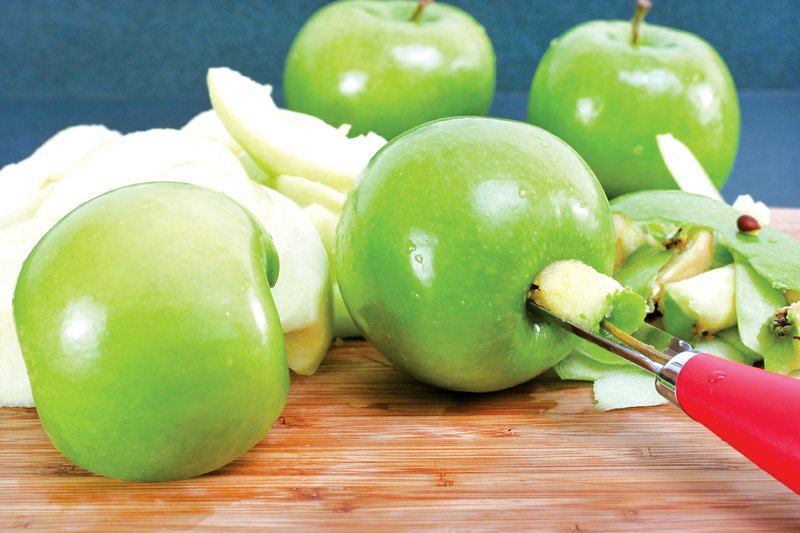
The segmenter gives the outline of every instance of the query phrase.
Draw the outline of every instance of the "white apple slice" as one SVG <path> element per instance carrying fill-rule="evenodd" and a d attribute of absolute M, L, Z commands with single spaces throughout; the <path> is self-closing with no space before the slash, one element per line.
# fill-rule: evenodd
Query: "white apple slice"
<path fill-rule="evenodd" d="M 120 137 L 120 133 L 108 129 L 99 125 L 83 125 L 66 128 L 49 139 L 28 158 L 18 163 L 8 165 L 0 170 L 0 228 L 4 228 L 32 216 L 42 203 L 49 189 L 87 153 L 101 144 Z"/>
<path fill-rule="evenodd" d="M 277 191 L 293 200 L 301 207 L 305 207 L 313 204 L 317 204 L 331 212 L 337 215 L 341 212 L 342 205 L 345 198 L 345 194 L 320 183 L 302 177 L 284 175 L 277 177 L 272 186 Z"/>
<path fill-rule="evenodd" d="M 190 120 L 187 124 L 183 126 L 182 131 L 186 131 L 194 134 L 201 135 L 225 144 L 239 160 L 241 165 L 252 180 L 267 185 L 272 186 L 273 180 L 269 175 L 264 172 L 252 158 L 231 136 L 225 128 L 219 118 L 213 110 L 208 110 L 198 114 Z"/>
<path fill-rule="evenodd" d="M 686 145 L 669 133 L 656 135 L 657 144 L 664 162 L 668 170 L 681 190 L 706 196 L 723 202 L 723 198 L 696 157 Z"/>
<path fill-rule="evenodd" d="M 71 170 L 66 174 L 52 190 L 36 214 L 37 217 L 56 221 L 81 204 L 105 192 L 134 183 L 163 180 L 162 174 L 168 169 L 181 165 L 197 169 L 197 177 L 191 181 L 195 184 L 217 189 L 226 182 L 250 182 L 236 157 L 223 144 L 195 134 L 169 129 L 156 129 L 129 134 L 104 144 L 89 153 Z"/>
<path fill-rule="evenodd" d="M 663 314 L 663 319 L 667 330 L 676 335 L 687 337 L 694 335 L 703 336 L 721 331 L 737 324 L 735 301 L 734 264 L 729 264 L 680 281 L 672 282 L 665 285 L 659 308 Z"/>
<path fill-rule="evenodd" d="M 26 368 L 23 360 L 15 330 L 12 311 L 12 300 L 17 278 L 24 261 L 35 245 L 50 227 L 50 222 L 32 219 L 12 225 L 0 231 L 0 406 L 32 407 L 34 403 Z"/>
<path fill-rule="evenodd" d="M 331 282 L 333 306 L 333 336 L 339 338 L 360 337 L 361 334 L 348 311 L 341 295 L 333 262 L 333 252 L 336 229 L 339 217 L 320 205 L 313 203 L 302 209 L 315 227 L 328 253 L 331 266 Z"/>
<path fill-rule="evenodd" d="M 287 357 L 291 369 L 300 375 L 311 375 L 315 373 L 327 352 L 334 335 L 333 331 L 332 314 L 330 295 L 330 286 L 327 285 L 327 298 L 319 298 L 318 320 L 309 327 L 292 331 L 285 334 L 285 342 Z"/>
<path fill-rule="evenodd" d="M 383 138 L 373 133 L 353 138 L 347 138 L 346 129 L 337 129 L 312 116 L 279 109 L 271 98 L 271 87 L 261 85 L 229 68 L 213 68 L 208 71 L 207 81 L 212 106 L 230 134 L 268 174 L 301 176 L 322 183 L 340 191 L 347 191 L 371 158 L 386 142 Z"/>
<path fill-rule="evenodd" d="M 244 149 L 233 138 L 229 133 L 213 109 L 209 109 L 198 114 L 187 122 L 180 130 L 210 138 L 224 144 L 235 154 L 239 154 Z"/>

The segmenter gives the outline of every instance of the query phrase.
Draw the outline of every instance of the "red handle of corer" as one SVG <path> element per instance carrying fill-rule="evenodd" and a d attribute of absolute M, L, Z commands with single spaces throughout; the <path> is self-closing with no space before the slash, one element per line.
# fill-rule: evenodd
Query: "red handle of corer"
<path fill-rule="evenodd" d="M 676 396 L 681 408 L 692 418 L 705 426 L 764 470 L 795 492 L 800 494 L 800 380 L 722 359 L 706 353 L 699 353 L 690 358 L 681 368 L 676 384 Z"/>

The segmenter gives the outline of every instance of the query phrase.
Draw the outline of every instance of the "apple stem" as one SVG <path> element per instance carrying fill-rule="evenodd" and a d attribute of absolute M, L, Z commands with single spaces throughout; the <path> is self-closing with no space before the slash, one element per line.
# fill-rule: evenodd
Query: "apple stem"
<path fill-rule="evenodd" d="M 417 22 L 425 8 L 433 2 L 433 0 L 419 0 L 414 12 L 413 13 L 410 18 L 410 22 Z"/>
<path fill-rule="evenodd" d="M 651 0 L 637 0 L 635 8 L 634 16 L 631 22 L 632 26 L 632 42 L 634 46 L 639 45 L 640 35 L 640 26 L 644 20 L 648 12 L 652 9 L 653 5 Z"/>

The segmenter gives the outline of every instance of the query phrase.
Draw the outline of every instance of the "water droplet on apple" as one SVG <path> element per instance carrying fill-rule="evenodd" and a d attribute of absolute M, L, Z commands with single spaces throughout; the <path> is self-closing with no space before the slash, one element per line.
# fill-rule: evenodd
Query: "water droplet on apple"
<path fill-rule="evenodd" d="M 417 246 L 416 245 L 413 241 L 409 240 L 407 240 L 407 251 L 410 253 L 416 250 Z"/>
<path fill-rule="evenodd" d="M 418 291 L 413 291 L 412 294 L 415 298 L 419 299 L 421 295 L 420 294 Z"/>
<path fill-rule="evenodd" d="M 526 198 L 530 194 L 529 190 L 523 187 L 521 187 L 518 192 L 520 198 Z"/>
<path fill-rule="evenodd" d="M 423 263 L 423 256 L 420 254 L 415 254 L 414 256 L 414 260 L 418 263 Z"/>
<path fill-rule="evenodd" d="M 467 303 L 463 300 L 460 300 L 459 304 L 462 306 L 465 306 L 466 304 Z"/>

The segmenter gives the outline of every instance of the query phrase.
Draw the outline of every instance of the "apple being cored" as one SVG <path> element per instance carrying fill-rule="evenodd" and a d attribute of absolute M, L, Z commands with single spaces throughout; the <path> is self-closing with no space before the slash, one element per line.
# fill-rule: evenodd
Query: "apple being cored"
<path fill-rule="evenodd" d="M 332 3 L 322 8 L 307 21 L 294 40 L 286 61 L 284 81 L 284 97 L 288 109 L 314 115 L 335 126 L 350 124 L 355 134 L 375 132 L 387 138 L 391 138 L 415 126 L 437 118 L 461 115 L 485 115 L 489 110 L 495 86 L 495 57 L 491 43 L 483 27 L 461 9 L 439 2 L 403 0 L 399 1 L 352 0 Z"/>
<path fill-rule="evenodd" d="M 565 140 L 586 160 L 610 197 L 642 189 L 683 189 L 711 196 L 724 184 L 733 166 L 739 139 L 740 119 L 737 95 L 732 78 L 723 60 L 707 42 L 692 34 L 662 26 L 633 24 L 625 21 L 593 21 L 579 25 L 552 42 L 538 66 L 532 83 L 528 111 L 528 120 Z"/>
<path fill-rule="evenodd" d="M 261 439 L 278 416 L 287 398 L 289 382 L 282 328 L 269 288 L 276 283 L 279 267 L 275 246 L 254 217 L 225 195 L 188 184 L 154 183 L 117 189 L 86 203 L 65 217 L 42 238 L 23 265 L 14 295 L 14 317 L 40 420 L 55 446 L 76 464 L 101 475 L 130 480 L 165 480 L 185 478 L 208 472 L 232 461 Z"/>
<path fill-rule="evenodd" d="M 591 170 L 569 146 L 544 130 L 519 122 L 482 118 L 452 118 L 429 123 L 398 137 L 377 153 L 347 197 L 337 231 L 336 266 L 342 297 L 358 327 L 377 349 L 400 368 L 422 381 L 448 389 L 479 392 L 503 389 L 524 382 L 560 361 L 579 340 L 558 327 L 532 319 L 526 312 L 526 301 L 534 276 L 552 262 L 562 259 L 575 259 L 609 275 L 614 264 L 614 232 L 608 202 Z"/>

